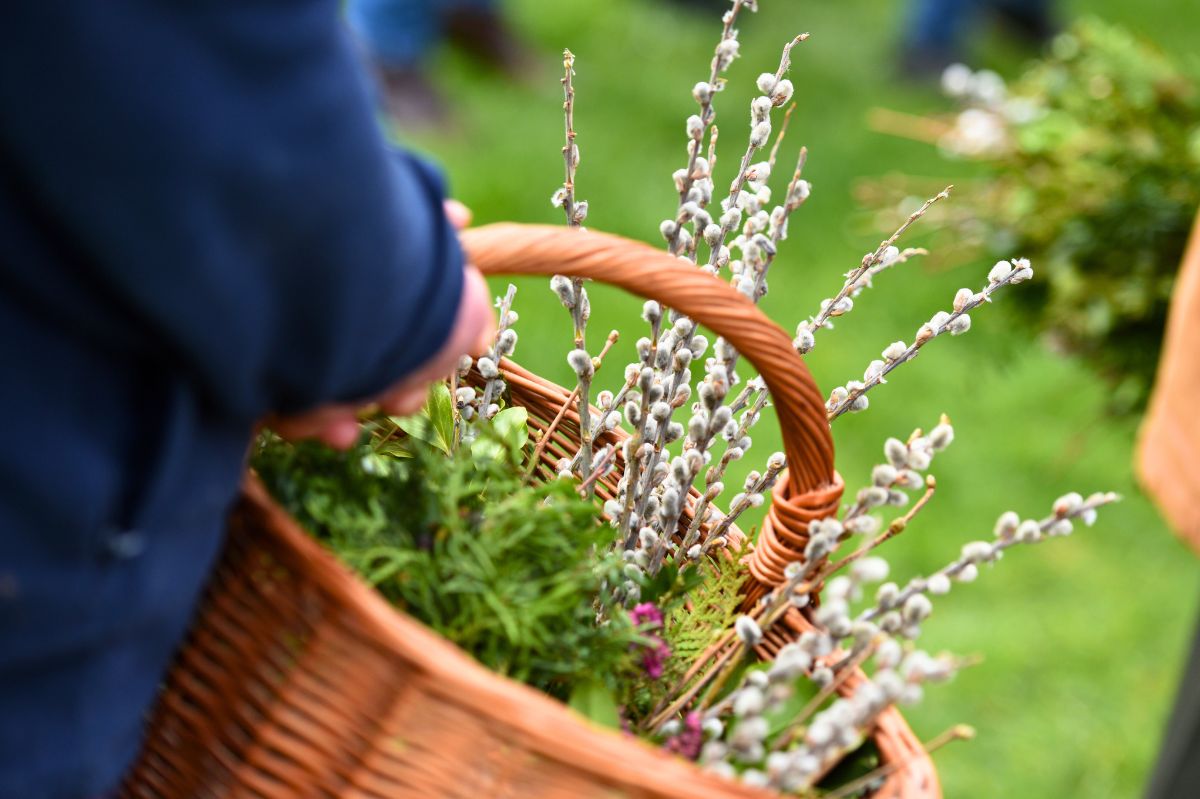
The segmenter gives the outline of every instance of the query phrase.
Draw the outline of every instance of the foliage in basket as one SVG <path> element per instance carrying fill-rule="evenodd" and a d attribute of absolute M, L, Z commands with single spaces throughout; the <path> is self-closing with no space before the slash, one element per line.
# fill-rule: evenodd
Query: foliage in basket
<path fill-rule="evenodd" d="M 1093 19 L 1084 21 L 1055 40 L 1049 53 L 1009 87 L 994 73 L 953 65 L 943 76 L 943 89 L 965 106 L 953 119 L 913 121 L 884 113 L 878 117 L 884 129 L 935 140 L 947 157 L 979 161 L 983 174 L 961 187 L 962 204 L 935 215 L 950 249 L 958 257 L 992 256 L 1018 250 L 1037 261 L 1045 279 L 1022 296 L 1021 303 L 1057 346 L 1086 354 L 1117 386 L 1112 407 L 1119 411 L 1142 405 L 1152 383 L 1171 290 L 1193 218 L 1200 207 L 1200 95 L 1194 74 L 1125 30 Z M 875 207 L 900 207 L 904 195 L 920 190 L 921 181 L 911 178 L 891 178 L 862 188 L 863 201 Z"/>
<path fill-rule="evenodd" d="M 701 336 L 696 321 L 651 299 L 644 305 L 645 332 L 611 390 L 594 390 L 618 337 L 615 330 L 597 352 L 587 348 L 590 301 L 583 279 L 558 275 L 550 287 L 570 315 L 572 339 L 567 358 L 578 381 L 556 419 L 531 437 L 505 362 L 517 349 L 515 287 L 497 299 L 499 322 L 492 348 L 479 358 L 464 358 L 449 385 L 437 386 L 420 417 L 369 421 L 359 448 L 343 455 L 264 436 L 253 460 L 266 485 L 285 506 L 391 600 L 494 668 L 563 698 L 594 720 L 618 725 L 703 767 L 745 783 L 803 796 L 866 796 L 905 763 L 879 763 L 871 738 L 878 721 L 896 705 L 921 700 L 925 685 L 948 679 L 963 663 L 948 654 L 929 654 L 916 643 L 937 597 L 973 580 L 1011 547 L 1069 534 L 1077 521 L 1090 525 L 1112 494 L 1064 494 L 1044 519 L 1002 514 L 989 535 L 967 545 L 939 571 L 897 585 L 876 549 L 905 531 L 935 494 L 932 462 L 955 438 L 949 419 L 884 443 L 882 459 L 849 502 L 840 503 L 840 482 L 819 487 L 832 498 L 827 509 L 799 526 L 803 540 L 783 547 L 763 541 L 749 554 L 736 524 L 741 513 L 788 488 L 807 465 L 774 452 L 735 490 L 725 491 L 726 468 L 752 451 L 752 432 L 772 402 L 763 376 L 740 382 L 735 368 L 742 356 L 728 339 Z M 679 259 L 712 276 L 713 299 L 747 309 L 760 300 L 790 217 L 810 197 L 803 147 L 778 203 L 769 185 L 784 135 L 773 135 L 772 115 L 791 100 L 790 53 L 807 35 L 788 41 L 776 70 L 758 75 L 747 146 L 723 198 L 714 183 L 716 99 L 739 49 L 735 22 L 753 3 L 733 0 L 707 77 L 691 89 L 699 111 L 686 121 L 686 164 L 673 174 L 680 204 L 659 226 L 676 270 Z M 995 264 L 979 289 L 962 288 L 946 309 L 918 325 L 911 343 L 894 341 L 856 378 L 834 388 L 823 408 L 815 397 L 819 426 L 868 407 L 868 395 L 936 338 L 968 332 L 974 312 L 1008 287 L 1033 277 L 1030 262 L 1020 258 Z M 885 270 L 922 252 L 898 248 L 898 238 L 948 192 L 932 197 L 846 275 L 839 288 L 797 324 L 794 350 L 807 354 Z M 573 56 L 564 53 L 565 182 L 552 196 L 571 227 L 581 227 L 588 206 L 574 195 L 579 152 L 573 124 Z M 929 744 L 929 750 L 966 734 L 956 727 Z M 787 564 L 763 564 L 759 555 L 786 552 Z M 574 424 L 555 429 L 573 411 Z"/>
<path fill-rule="evenodd" d="M 639 639 L 630 617 L 621 614 L 595 625 L 595 603 L 608 604 L 607 593 L 620 577 L 621 559 L 607 547 L 609 536 L 596 522 L 596 508 L 564 482 L 524 484 L 521 453 L 528 435 L 524 408 L 510 408 L 498 414 L 473 443 L 452 453 L 441 432 L 453 426 L 448 391 L 440 385 L 426 415 L 401 422 L 407 432 L 388 419 L 372 424 L 362 444 L 343 454 L 312 443 L 292 445 L 270 435 L 260 438 L 253 463 L 268 490 L 306 527 L 397 606 L 462 647 L 491 669 L 565 699 L 577 684 L 601 674 L 612 688 L 635 671 L 631 651 Z"/>

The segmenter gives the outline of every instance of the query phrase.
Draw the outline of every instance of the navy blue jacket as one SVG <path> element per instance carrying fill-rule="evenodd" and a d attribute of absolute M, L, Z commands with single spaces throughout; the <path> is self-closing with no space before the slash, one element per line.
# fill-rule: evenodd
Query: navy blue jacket
<path fill-rule="evenodd" d="M 235 495 L 253 422 L 268 410 L 287 412 L 371 395 L 419 365 L 446 339 L 462 289 L 461 252 L 442 212 L 440 182 L 415 160 L 387 150 L 334 0 L 19 0 L 0 9 L 0 798 L 94 797 L 111 788 L 138 751 L 142 716 L 186 627 L 221 542 L 222 517 Z"/>

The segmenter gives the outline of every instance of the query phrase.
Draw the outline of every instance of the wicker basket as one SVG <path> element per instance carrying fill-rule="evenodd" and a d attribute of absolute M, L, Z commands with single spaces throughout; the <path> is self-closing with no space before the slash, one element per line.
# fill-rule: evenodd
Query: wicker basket
<path fill-rule="evenodd" d="M 230 519 L 227 545 L 190 636 L 179 654 L 154 710 L 143 753 L 121 789 L 120 797 L 183 799 L 214 797 L 386 799 L 426 797 L 669 798 L 774 796 L 712 775 L 637 740 L 595 727 L 537 691 L 489 672 L 448 642 L 394 609 L 297 527 L 250 475 Z M 749 302 L 721 282 L 655 249 L 615 237 L 540 226 L 492 225 L 463 234 L 473 261 L 487 274 L 560 274 L 598 279 L 659 300 L 724 335 L 764 376 L 777 410 L 790 470 L 777 485 L 760 541 L 748 559 L 748 602 L 780 581 L 784 564 L 801 558 L 808 521 L 836 512 L 842 487 L 832 465 L 832 446 L 822 398 L 785 334 Z M 934 767 L 900 715 L 892 709 L 879 718 L 873 737 L 885 761 L 895 766 L 876 799 L 941 799 Z M 575 412 L 560 413 L 570 393 L 510 363 L 504 364 L 510 402 L 528 408 L 530 428 L 550 436 L 539 469 L 547 477 L 579 428 Z M 793 611 L 771 630 L 758 653 L 767 658 L 810 625 L 801 612 Z M 603 496 L 615 490 L 612 481 L 596 486 Z M 613 431 L 605 443 L 619 442 L 624 433 Z M 852 691 L 857 674 L 841 688 Z"/>

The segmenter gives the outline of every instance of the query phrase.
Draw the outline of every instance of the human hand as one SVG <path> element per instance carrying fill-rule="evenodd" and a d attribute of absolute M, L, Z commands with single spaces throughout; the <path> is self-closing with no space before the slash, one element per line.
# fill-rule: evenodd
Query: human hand
<path fill-rule="evenodd" d="M 294 440 L 315 439 L 331 447 L 345 449 L 353 445 L 359 436 L 359 414 L 365 408 L 374 407 L 389 415 L 408 415 L 418 412 L 426 399 L 429 384 L 451 374 L 464 353 L 475 354 L 486 350 L 495 332 L 495 319 L 486 282 L 477 269 L 468 265 L 465 270 L 463 292 L 449 338 L 442 348 L 416 371 L 375 397 L 369 398 L 361 404 L 333 403 L 303 413 L 285 417 L 271 416 L 265 420 L 266 425 L 283 437 Z M 457 201 L 449 200 L 445 202 L 446 215 L 457 229 L 463 229 L 471 220 L 470 210 Z"/>

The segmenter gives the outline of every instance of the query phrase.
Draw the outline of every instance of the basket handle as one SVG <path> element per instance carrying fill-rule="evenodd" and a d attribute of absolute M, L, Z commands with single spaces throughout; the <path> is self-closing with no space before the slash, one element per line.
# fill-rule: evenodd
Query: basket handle
<path fill-rule="evenodd" d="M 556 274 L 592 279 L 618 286 L 634 294 L 659 301 L 693 319 L 725 338 L 756 367 L 766 384 L 775 404 L 788 464 L 788 492 L 795 497 L 816 494 L 826 496 L 835 482 L 832 442 L 824 400 L 804 362 L 792 347 L 790 337 L 749 300 L 724 282 L 658 249 L 614 235 L 547 225 L 499 223 L 463 231 L 460 237 L 470 260 L 486 275 Z"/>

